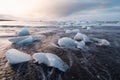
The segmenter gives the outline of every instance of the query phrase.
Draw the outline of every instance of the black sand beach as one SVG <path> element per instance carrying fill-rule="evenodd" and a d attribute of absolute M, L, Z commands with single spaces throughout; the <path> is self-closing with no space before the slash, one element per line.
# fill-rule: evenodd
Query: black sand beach
<path fill-rule="evenodd" d="M 84 51 L 79 49 L 59 48 L 52 45 L 52 43 L 56 43 L 57 40 L 62 37 L 69 37 L 73 38 L 73 37 L 75 34 L 70 35 L 65 33 L 64 30 L 69 28 L 51 28 L 53 27 L 47 28 L 38 28 L 31 27 L 33 28 L 28 28 L 30 31 L 32 36 L 33 35 L 42 35 L 43 37 L 43 42 L 41 43 L 36 43 L 31 46 L 18 48 L 11 44 L 7 39 L 15 36 L 15 32 L 16 32 L 21 28 L 15 27 L 11 28 L 7 27 L 1 27 L 0 30 L 0 80 L 120 80 L 120 26 L 102 26 L 100 27 L 94 27 L 90 30 L 80 30 L 81 32 L 91 37 L 101 38 L 102 39 L 108 39 L 106 40 L 110 41 L 111 45 L 107 47 L 100 47 L 93 45 L 95 44 L 90 44 L 89 47 L 90 48 L 88 51 Z M 39 65 L 37 63 L 35 64 L 32 63 L 32 61 L 15 65 L 11 67 L 11 66 L 7 64 L 7 61 L 5 56 L 5 52 L 9 49 L 12 49 L 10 48 L 15 48 L 21 51 L 31 55 L 37 52 L 44 52 L 53 53 L 59 56 L 65 62 L 70 66 L 70 69 L 66 72 L 64 73 L 58 70 L 51 67 L 47 67 L 47 66 L 43 64 Z M 53 69 L 55 70 L 53 72 L 50 76 L 49 72 Z M 75 28 L 80 29 L 80 27 L 73 27 L 74 30 Z"/>

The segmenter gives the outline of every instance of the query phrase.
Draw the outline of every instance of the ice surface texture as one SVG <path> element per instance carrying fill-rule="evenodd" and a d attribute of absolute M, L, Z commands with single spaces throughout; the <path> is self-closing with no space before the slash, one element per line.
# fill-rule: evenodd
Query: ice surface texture
<path fill-rule="evenodd" d="M 29 61 L 30 60 L 32 60 L 31 56 L 25 53 L 19 51 L 15 49 L 11 49 L 6 52 L 6 57 L 8 61 L 9 64 L 16 64 Z"/>
<path fill-rule="evenodd" d="M 77 47 L 77 43 L 76 45 L 75 40 L 72 39 L 67 37 L 63 37 L 64 38 L 60 38 L 58 41 L 58 45 L 61 47 L 72 48 L 76 48 Z"/>
<path fill-rule="evenodd" d="M 69 68 L 67 64 L 62 61 L 57 55 L 50 53 L 36 53 L 33 55 L 33 59 L 35 59 L 39 64 L 43 63 L 47 65 L 48 66 L 58 68 L 59 70 L 64 72 Z"/>
<path fill-rule="evenodd" d="M 81 31 L 78 29 L 74 29 L 72 30 L 66 30 L 65 33 L 77 33 Z"/>
<path fill-rule="evenodd" d="M 37 63 L 38 61 L 38 64 L 42 64 L 41 63 L 48 65 L 47 66 L 56 68 L 60 70 L 61 71 L 65 72 L 69 67 L 65 62 L 64 64 L 64 61 L 56 55 L 51 53 L 34 53 L 33 56 L 30 56 L 30 55 L 19 51 L 15 49 L 9 49 L 6 53 L 6 57 L 8 61 L 9 64 L 16 64 L 26 62 L 34 59 Z"/>
<path fill-rule="evenodd" d="M 85 42 L 90 42 L 90 40 L 88 36 L 84 34 L 80 33 L 77 33 L 74 37 L 75 40 L 79 41 L 83 40 Z"/>
<path fill-rule="evenodd" d="M 16 46 L 20 47 L 24 46 L 28 46 L 32 44 L 36 41 L 42 41 L 42 37 L 38 36 L 20 36 L 22 37 L 18 37 L 10 38 L 9 41 L 16 44 Z"/>
<path fill-rule="evenodd" d="M 17 33 L 19 37 L 20 36 L 26 36 L 30 34 L 29 30 L 27 28 L 23 28 L 20 32 Z"/>

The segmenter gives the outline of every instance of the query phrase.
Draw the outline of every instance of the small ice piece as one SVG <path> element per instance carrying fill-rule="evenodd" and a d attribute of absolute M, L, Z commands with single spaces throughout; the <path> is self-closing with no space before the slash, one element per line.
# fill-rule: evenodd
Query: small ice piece
<path fill-rule="evenodd" d="M 62 26 L 58 26 L 61 28 L 64 28 L 63 24 Z"/>
<path fill-rule="evenodd" d="M 22 37 L 14 37 L 7 40 L 11 41 L 9 42 L 16 43 L 25 39 L 29 37 L 30 36 L 24 36 Z"/>
<path fill-rule="evenodd" d="M 79 41 L 83 40 L 83 34 L 81 33 L 77 33 L 74 37 L 75 40 Z"/>
<path fill-rule="evenodd" d="M 45 54 L 46 53 L 34 53 L 32 56 L 36 63 L 37 62 L 39 63 L 37 64 L 45 63 L 43 64 L 50 65 L 49 61 Z"/>
<path fill-rule="evenodd" d="M 72 30 L 66 30 L 65 33 L 77 33 L 81 31 L 78 29 L 74 29 Z"/>
<path fill-rule="evenodd" d="M 81 31 L 78 29 L 74 29 L 73 28 L 72 33 L 79 33 Z"/>
<path fill-rule="evenodd" d="M 76 45 L 77 43 L 77 48 L 84 49 L 85 47 L 85 42 L 83 41 L 77 42 L 79 41 L 75 41 Z"/>
<path fill-rule="evenodd" d="M 105 39 L 101 39 L 97 44 L 99 46 L 109 46 L 110 44 L 110 42 Z"/>
<path fill-rule="evenodd" d="M 16 64 L 29 61 L 32 60 L 31 56 L 25 53 L 19 51 L 15 49 L 9 49 L 6 53 L 6 57 L 8 61 L 9 64 Z"/>
<path fill-rule="evenodd" d="M 35 41 L 42 41 L 42 38 L 44 37 L 38 36 L 32 36 L 34 42 Z"/>
<path fill-rule="evenodd" d="M 77 33 L 74 37 L 75 40 L 79 41 L 83 40 L 85 42 L 91 42 L 88 36 L 84 34 L 80 33 Z"/>
<path fill-rule="evenodd" d="M 89 26 L 88 25 L 87 30 L 90 30 L 92 28 Z"/>
<path fill-rule="evenodd" d="M 29 30 L 26 28 L 22 29 L 19 33 L 18 31 L 18 36 L 26 36 L 30 34 Z"/>
<path fill-rule="evenodd" d="M 90 38 L 86 35 L 84 33 L 83 36 L 83 41 L 86 42 L 91 42 Z"/>
<path fill-rule="evenodd" d="M 109 46 L 110 44 L 110 42 L 105 39 L 92 38 L 92 41 L 95 42 L 97 46 Z"/>
<path fill-rule="evenodd" d="M 65 33 L 71 33 L 73 31 L 69 30 L 66 30 Z"/>
<path fill-rule="evenodd" d="M 87 26 L 83 25 L 81 28 L 83 29 L 87 29 Z"/>
<path fill-rule="evenodd" d="M 33 57 L 32 55 L 33 59 L 36 59 L 34 60 L 40 64 L 43 63 L 47 65 L 47 66 L 54 67 L 60 70 L 61 71 L 65 72 L 69 67 L 63 60 L 56 55 L 51 53 L 35 53 L 34 55 L 33 53 Z"/>
<path fill-rule="evenodd" d="M 19 37 L 14 37 L 9 39 L 10 42 L 18 44 L 22 42 L 23 45 L 23 42 L 27 41 L 28 42 L 31 40 L 33 42 L 37 41 L 41 41 L 42 39 L 42 37 L 40 36 L 23 36 Z M 26 39 L 27 39 L 27 40 L 26 41 Z M 29 41 L 28 40 L 29 38 Z"/>
<path fill-rule="evenodd" d="M 23 46 L 28 46 L 32 44 L 33 44 L 33 38 L 31 36 L 23 40 L 16 43 L 16 45 L 20 47 Z"/>
<path fill-rule="evenodd" d="M 66 37 L 64 37 L 58 40 L 58 45 L 61 47 L 71 48 L 75 48 L 77 46 L 74 40 L 70 38 Z"/>
<path fill-rule="evenodd" d="M 100 42 L 101 40 L 102 39 L 95 38 L 91 38 L 92 41 L 96 43 Z"/>

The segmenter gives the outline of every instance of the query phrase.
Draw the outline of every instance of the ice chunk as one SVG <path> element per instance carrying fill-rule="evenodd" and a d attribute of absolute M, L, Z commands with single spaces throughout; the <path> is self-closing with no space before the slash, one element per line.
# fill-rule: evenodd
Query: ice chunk
<path fill-rule="evenodd" d="M 64 37 L 58 40 L 58 45 L 61 47 L 71 48 L 75 48 L 77 46 L 74 40 L 70 38 L 66 37 Z"/>
<path fill-rule="evenodd" d="M 81 31 L 78 29 L 74 29 L 73 28 L 72 33 L 77 33 Z"/>
<path fill-rule="evenodd" d="M 28 46 L 32 44 L 33 44 L 33 38 L 31 36 L 23 40 L 16 43 L 16 45 L 20 47 L 23 46 Z"/>
<path fill-rule="evenodd" d="M 50 53 L 36 53 L 33 55 L 33 59 L 35 59 L 39 64 L 43 63 L 47 65 L 48 66 L 57 68 L 61 71 L 65 72 L 69 67 L 66 63 L 65 64 L 63 60 L 60 60 L 62 59 L 57 56 L 57 55 Z"/>
<path fill-rule="evenodd" d="M 19 33 L 18 31 L 18 36 L 26 36 L 30 34 L 28 29 L 26 28 L 22 29 Z"/>
<path fill-rule="evenodd" d="M 16 64 L 29 61 L 30 60 L 32 60 L 31 56 L 22 52 L 19 51 L 15 49 L 11 49 L 6 52 L 6 57 L 8 61 L 9 64 Z"/>
<path fill-rule="evenodd" d="M 42 38 L 44 37 L 40 36 L 32 36 L 34 42 L 35 41 L 42 41 Z"/>
<path fill-rule="evenodd" d="M 89 30 L 92 28 L 88 26 L 86 29 Z"/>
<path fill-rule="evenodd" d="M 81 31 L 78 29 L 74 29 L 72 30 L 66 30 L 65 33 L 77 33 Z"/>
<path fill-rule="evenodd" d="M 42 37 L 40 36 L 22 36 L 20 37 L 15 37 L 8 39 L 9 41 L 13 43 L 17 43 L 17 42 L 21 41 L 30 37 L 32 37 L 33 41 L 41 41 L 42 39 Z"/>
<path fill-rule="evenodd" d="M 47 53 L 46 52 L 46 57 L 47 57 L 50 63 L 50 67 L 51 66 L 55 67 L 64 72 L 70 67 L 66 64 L 66 62 L 65 64 L 63 60 L 56 55 L 55 54 Z"/>
<path fill-rule="evenodd" d="M 50 65 L 49 61 L 45 54 L 46 53 L 35 53 L 34 55 L 33 53 L 33 57 L 32 55 L 33 59 L 36 59 L 34 60 L 40 64 L 43 63 L 47 65 Z"/>
<path fill-rule="evenodd" d="M 75 40 L 79 41 L 83 40 L 85 42 L 91 42 L 91 41 L 87 35 L 81 33 L 77 33 L 74 37 Z"/>
<path fill-rule="evenodd" d="M 109 46 L 110 44 L 110 42 L 105 39 L 92 38 L 93 42 L 95 42 L 97 46 Z"/>
<path fill-rule="evenodd" d="M 84 33 L 83 36 L 83 41 L 86 42 L 91 42 L 90 38 L 86 35 Z"/>
<path fill-rule="evenodd" d="M 25 39 L 29 37 L 30 36 L 24 36 L 22 37 L 14 37 L 7 40 L 11 41 L 9 42 L 16 43 Z"/>
<path fill-rule="evenodd" d="M 75 40 L 79 41 L 83 40 L 83 34 L 81 33 L 77 33 L 74 37 Z"/>
<path fill-rule="evenodd" d="M 84 49 L 85 47 L 85 42 L 83 41 L 77 42 L 79 41 L 75 41 L 76 45 L 77 43 L 77 48 Z"/>
<path fill-rule="evenodd" d="M 99 42 L 99 43 L 96 44 L 99 46 L 109 46 L 110 44 L 110 42 L 105 39 L 101 39 Z"/>
<path fill-rule="evenodd" d="M 87 26 L 83 25 L 81 28 L 83 29 L 87 29 Z"/>
<path fill-rule="evenodd" d="M 96 43 L 100 42 L 101 40 L 102 39 L 95 38 L 91 38 L 92 41 Z"/>
<path fill-rule="evenodd" d="M 71 30 L 66 30 L 65 33 L 71 33 Z"/>

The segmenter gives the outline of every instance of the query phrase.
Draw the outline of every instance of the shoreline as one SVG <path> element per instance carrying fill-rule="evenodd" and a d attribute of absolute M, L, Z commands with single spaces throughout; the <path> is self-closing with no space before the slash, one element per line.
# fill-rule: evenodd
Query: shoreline
<path fill-rule="evenodd" d="M 65 76 L 62 76 L 62 79 L 65 80 L 98 80 L 103 79 L 110 80 L 118 80 L 120 79 L 119 75 L 120 75 L 119 69 L 120 71 L 120 53 L 119 55 L 120 49 L 119 51 L 120 45 L 120 32 L 115 32 L 114 30 L 120 30 L 120 27 L 115 28 L 114 26 L 110 29 L 106 27 L 102 27 L 101 31 L 92 30 L 88 31 L 84 30 L 81 30 L 81 33 L 87 34 L 88 36 L 93 37 L 101 38 L 106 39 L 110 41 L 111 45 L 110 47 L 97 47 L 93 45 L 90 46 L 91 48 L 92 49 L 86 52 L 85 52 L 78 49 L 60 49 L 53 47 L 55 46 L 50 45 L 51 42 L 54 42 L 58 40 L 59 38 L 64 37 L 68 37 L 68 36 L 72 38 L 73 35 L 69 35 L 64 33 L 64 29 L 70 29 L 68 28 L 56 28 L 56 30 L 52 30 L 53 29 L 52 27 L 50 32 L 48 31 L 47 33 L 47 30 L 50 30 L 50 28 L 47 29 L 46 27 L 45 29 L 39 28 L 32 28 L 30 29 L 31 35 L 43 35 L 44 37 L 43 43 L 42 44 L 40 43 L 36 44 L 31 47 L 29 47 L 17 48 L 10 44 L 5 43 L 5 41 L 2 45 L 3 45 L 3 47 L 1 46 L 0 50 L 3 50 L 0 54 L 2 56 L 0 59 L 0 80 L 4 80 L 3 79 L 7 80 L 11 79 L 16 80 L 22 80 L 20 79 L 26 80 L 30 80 L 34 78 L 34 80 L 39 80 L 39 77 L 35 75 L 37 74 L 35 73 L 31 73 L 32 71 L 42 68 L 45 75 L 47 75 L 46 69 L 50 69 L 47 67 L 45 67 L 45 71 L 43 65 L 35 65 L 30 62 L 26 63 L 19 64 L 15 69 L 17 69 L 21 66 L 23 65 L 24 66 L 19 69 L 22 70 L 26 69 L 25 71 L 16 73 L 10 66 L 5 67 L 7 62 L 4 54 L 5 54 L 6 51 L 11 48 L 15 48 L 26 53 L 31 55 L 37 52 L 49 52 L 53 53 L 57 55 L 61 58 L 68 64 L 70 65 L 71 64 L 70 70 L 65 73 L 64 72 Z M 51 79 L 55 79 L 60 74 L 59 71 L 56 70 Z M 11 33 L 14 33 L 19 28 L 17 28 L 12 32 L 11 30 Z M 41 31 L 45 31 L 46 30 L 46 32 L 44 33 L 40 33 Z M 0 38 L 1 39 L 8 39 L 8 37 L 4 38 Z M 7 44 L 5 47 L 3 44 Z M 106 30 L 106 31 L 102 31 L 102 29 L 105 30 Z M 114 32 L 110 31 L 109 30 L 113 30 Z M 32 67 L 36 68 L 33 70 Z M 72 63 L 69 62 L 70 59 Z M 36 29 L 38 29 L 37 33 L 36 30 Z M 79 27 L 75 27 L 78 28 L 79 30 Z M 83 60 L 86 59 L 87 61 Z M 22 74 L 27 73 L 24 75 Z M 106 32 L 107 30 L 108 30 L 108 32 Z M 8 28 L 7 30 L 9 30 Z"/>

